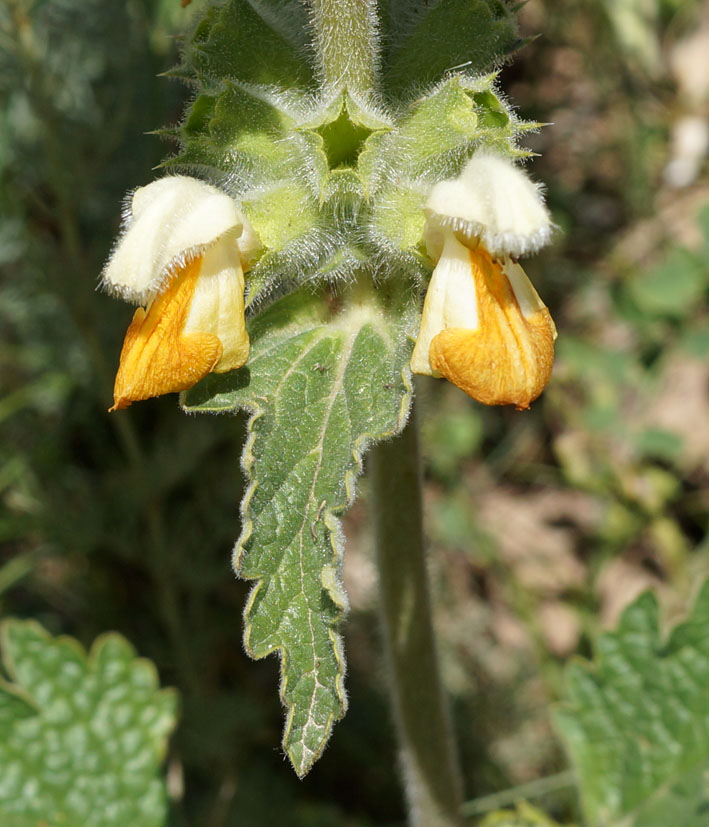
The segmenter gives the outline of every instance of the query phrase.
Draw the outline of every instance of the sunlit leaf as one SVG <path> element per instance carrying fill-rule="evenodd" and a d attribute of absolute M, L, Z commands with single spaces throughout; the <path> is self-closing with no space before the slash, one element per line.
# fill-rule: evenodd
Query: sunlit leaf
<path fill-rule="evenodd" d="M 281 658 L 281 694 L 287 713 L 283 745 L 299 775 L 304 775 L 321 754 L 334 724 L 345 712 L 344 653 L 337 626 L 348 604 L 341 581 L 343 538 L 337 517 L 352 503 L 366 445 L 401 430 L 411 397 L 407 370 L 415 306 L 410 288 L 383 288 L 376 293 L 360 284 L 341 297 L 331 297 L 329 311 L 321 296 L 303 290 L 276 303 L 251 323 L 252 352 L 247 368 L 222 376 L 212 375 L 185 395 L 184 406 L 189 411 L 232 412 L 242 407 L 250 412 L 249 435 L 242 460 L 250 484 L 242 508 L 243 529 L 235 554 L 235 566 L 242 577 L 256 581 L 246 611 L 245 645 L 256 659 L 277 651 Z"/>

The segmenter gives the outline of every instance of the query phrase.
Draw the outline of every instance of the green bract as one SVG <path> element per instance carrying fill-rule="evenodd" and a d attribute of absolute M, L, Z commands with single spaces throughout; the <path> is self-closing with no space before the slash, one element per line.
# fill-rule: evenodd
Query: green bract
<path fill-rule="evenodd" d="M 204 177 L 237 199 L 263 244 L 262 253 L 247 275 L 248 326 L 253 349 L 247 366 L 231 374 L 209 377 L 182 398 L 186 410 L 231 413 L 242 407 L 252 414 L 243 462 L 250 486 L 242 507 L 243 529 L 234 560 L 239 575 L 256 582 L 246 613 L 245 645 L 255 658 L 278 651 L 282 658 L 282 697 L 288 711 L 284 746 L 299 775 L 305 774 L 322 751 L 334 722 L 345 712 L 344 657 L 337 627 L 347 604 L 341 580 L 343 542 L 337 516 L 351 503 L 366 444 L 401 431 L 410 405 L 409 359 L 420 310 L 420 292 L 432 268 L 422 244 L 423 204 L 434 182 L 456 174 L 479 145 L 493 146 L 500 154 L 521 155 L 514 139 L 533 125 L 520 123 L 494 91 L 494 68 L 517 44 L 512 10 L 497 0 L 453 0 L 375 3 L 371 0 L 230 0 L 208 9 L 185 46 L 183 63 L 172 73 L 194 85 L 195 97 L 182 125 L 169 133 L 179 140 L 179 151 L 164 164 L 167 170 Z"/>

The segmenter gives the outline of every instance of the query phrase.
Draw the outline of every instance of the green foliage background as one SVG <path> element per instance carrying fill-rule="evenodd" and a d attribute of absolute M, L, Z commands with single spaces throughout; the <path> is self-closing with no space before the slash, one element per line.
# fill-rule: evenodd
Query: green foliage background
<path fill-rule="evenodd" d="M 38 618 L 52 633 L 70 633 L 88 646 L 103 631 L 116 629 L 159 668 L 162 684 L 180 688 L 181 722 L 168 755 L 173 825 L 289 824 L 298 827 L 394 825 L 403 821 L 380 653 L 365 476 L 359 501 L 345 522 L 350 615 L 344 630 L 349 662 L 349 710 L 321 761 L 302 784 L 290 773 L 277 749 L 281 724 L 275 659 L 252 663 L 241 650 L 241 612 L 248 589 L 229 572 L 242 489 L 238 466 L 243 427 L 224 417 L 184 417 L 173 398 L 155 400 L 108 417 L 113 372 L 130 309 L 95 292 L 96 278 L 118 228 L 121 198 L 128 189 L 151 180 L 168 147 L 143 133 L 179 121 L 190 92 L 157 76 L 176 62 L 174 34 L 184 29 L 200 2 L 181 10 L 178 0 L 9 0 L 0 10 L 0 331 L 0 615 Z M 666 56 L 694 26 L 699 3 L 659 0 L 633 18 L 634 5 L 531 0 L 521 15 L 522 35 L 544 34 L 521 50 L 500 81 L 525 118 L 556 123 L 527 141 L 542 156 L 533 166 L 563 232 L 555 246 L 526 265 L 560 328 L 558 360 L 550 387 L 529 414 L 482 408 L 443 383 L 420 383 L 432 569 L 446 684 L 452 697 L 469 799 L 553 773 L 567 765 L 549 719 L 549 704 L 563 697 L 562 664 L 574 654 L 588 655 L 602 627 L 615 624 L 621 607 L 646 586 L 655 586 L 670 617 L 683 613 L 694 582 L 709 570 L 709 440 L 707 436 L 709 184 L 701 175 L 690 188 L 671 189 L 663 181 L 673 123 L 693 105 L 679 90 Z M 580 820 L 573 794 L 568 790 L 537 801 L 561 820 Z"/>

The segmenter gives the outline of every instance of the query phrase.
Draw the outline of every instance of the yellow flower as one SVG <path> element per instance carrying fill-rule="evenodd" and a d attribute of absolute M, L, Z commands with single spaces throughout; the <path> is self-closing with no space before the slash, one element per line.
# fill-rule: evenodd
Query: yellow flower
<path fill-rule="evenodd" d="M 259 245 L 247 221 L 229 196 L 208 184 L 192 178 L 177 176 L 159 180 L 134 192 L 125 231 L 104 270 L 102 282 L 107 289 L 125 299 L 140 304 L 127 331 L 122 348 L 114 388 L 114 404 L 110 410 L 125 408 L 135 401 L 187 389 L 211 372 L 225 372 L 242 366 L 248 358 L 249 343 L 244 316 L 244 265 L 248 265 Z"/>
<path fill-rule="evenodd" d="M 538 189 L 512 162 L 478 151 L 457 179 L 436 184 L 428 199 L 425 238 L 430 253 L 438 259 L 425 298 L 421 324 L 410 366 L 414 373 L 445 377 L 478 401 L 488 405 L 511 404 L 526 410 L 545 388 L 551 373 L 556 329 L 548 311 L 514 256 L 537 249 L 551 237 L 552 225 Z"/>

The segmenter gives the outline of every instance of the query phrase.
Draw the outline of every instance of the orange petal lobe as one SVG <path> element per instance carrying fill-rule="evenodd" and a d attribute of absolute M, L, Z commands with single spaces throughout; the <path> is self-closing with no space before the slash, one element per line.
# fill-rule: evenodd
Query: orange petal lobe
<path fill-rule="evenodd" d="M 549 311 L 544 306 L 524 315 L 500 263 L 493 261 L 483 246 L 469 251 L 478 304 L 478 325 L 477 329 L 447 328 L 433 338 L 430 348 L 430 361 L 433 368 L 476 400 L 489 405 L 514 404 L 518 410 L 527 409 L 548 383 L 553 365 L 555 329 Z"/>
<path fill-rule="evenodd" d="M 183 268 L 173 279 L 168 288 L 155 299 L 147 310 L 138 308 L 126 333 L 114 386 L 114 404 L 109 410 L 125 409 L 133 402 L 188 389 L 212 371 L 222 355 L 222 344 L 216 336 L 206 333 L 182 334 L 201 267 L 201 257 L 198 257 Z"/>

